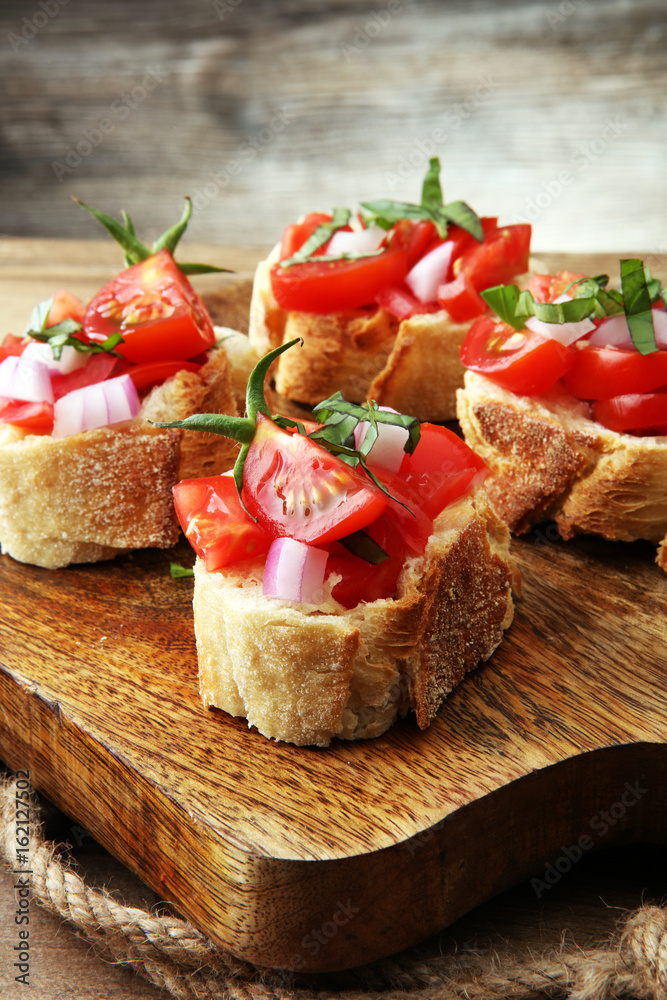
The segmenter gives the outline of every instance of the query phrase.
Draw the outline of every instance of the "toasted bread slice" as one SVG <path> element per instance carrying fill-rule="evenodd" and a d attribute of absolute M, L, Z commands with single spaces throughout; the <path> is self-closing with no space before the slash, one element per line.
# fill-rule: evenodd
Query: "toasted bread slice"
<path fill-rule="evenodd" d="M 542 520 L 556 520 L 561 536 L 567 539 L 580 532 L 593 533 L 608 539 L 631 541 L 642 538 L 659 544 L 657 563 L 667 570 L 667 437 L 639 437 L 613 432 L 590 419 L 588 404 L 570 397 L 560 386 L 536 399 L 510 393 L 481 375 L 467 371 L 464 388 L 458 391 L 458 417 L 467 442 L 487 463 L 491 472 L 485 483 L 494 508 L 514 533 L 523 533 Z"/>
<path fill-rule="evenodd" d="M 196 373 L 183 370 L 150 392 L 134 420 L 61 438 L 27 434 L 8 424 L 0 430 L 0 544 L 2 551 L 23 562 L 49 568 L 110 558 L 127 549 L 171 546 L 178 540 L 179 529 L 170 488 L 181 479 L 223 472 L 233 464 L 236 446 L 226 438 L 189 431 L 154 428 L 148 420 L 178 420 L 196 411 L 235 412 L 225 351 L 213 349 L 203 367 Z"/>
<path fill-rule="evenodd" d="M 400 576 L 395 598 L 363 603 L 348 611 L 329 595 L 336 580 L 328 580 L 328 596 L 320 607 L 264 597 L 262 591 L 263 562 L 247 562 L 209 574 L 199 560 L 195 568 L 194 617 L 200 673 L 200 692 L 204 704 L 248 719 L 263 735 L 301 745 L 327 746 L 332 738 L 363 739 L 380 735 L 412 706 L 421 729 L 429 726 L 445 696 L 481 661 L 489 658 L 513 617 L 512 583 L 518 584 L 518 575 L 509 553 L 509 532 L 493 512 L 482 488 L 472 496 L 463 497 L 438 516 L 424 556 L 408 559 Z"/>

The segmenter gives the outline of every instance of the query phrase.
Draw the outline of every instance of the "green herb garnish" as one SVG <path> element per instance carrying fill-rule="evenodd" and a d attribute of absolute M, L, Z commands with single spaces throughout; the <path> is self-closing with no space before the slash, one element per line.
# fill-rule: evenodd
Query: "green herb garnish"
<path fill-rule="evenodd" d="M 647 272 L 642 261 L 638 259 L 621 259 L 620 264 L 621 285 L 623 298 L 623 306 L 632 341 L 640 354 L 644 355 L 658 351 L 653 322 L 651 305 L 659 293 L 659 282 L 653 300 L 648 282 L 655 282 Z"/>
<path fill-rule="evenodd" d="M 301 342 L 299 337 L 272 350 L 258 362 L 249 377 L 246 395 L 246 413 L 244 417 L 211 413 L 193 414 L 181 420 L 169 422 L 153 422 L 156 427 L 188 429 L 216 433 L 239 442 L 242 446 L 234 466 L 233 475 L 241 505 L 252 518 L 242 499 L 244 465 L 256 430 L 258 413 L 262 413 L 283 429 L 290 427 L 319 444 L 352 467 L 361 467 L 364 472 L 388 497 L 392 495 L 367 465 L 366 456 L 377 437 L 377 423 L 399 424 L 410 432 L 405 445 L 406 452 L 411 453 L 419 442 L 420 424 L 416 418 L 380 410 L 375 402 L 359 405 L 346 402 L 340 392 L 319 404 L 313 411 L 324 426 L 309 434 L 303 424 L 290 418 L 271 414 L 264 395 L 264 382 L 273 361 L 285 351 Z M 359 448 L 354 447 L 354 430 L 361 421 L 368 421 L 370 425 Z"/>
<path fill-rule="evenodd" d="M 76 334 L 82 330 L 82 325 L 73 319 L 66 319 L 55 325 L 47 327 L 48 318 L 53 302 L 53 297 L 37 304 L 33 309 L 25 335 L 37 341 L 49 344 L 55 361 L 60 360 L 63 348 L 69 346 L 82 353 L 107 353 L 118 357 L 122 357 L 114 348 L 124 341 L 122 335 L 118 332 L 113 334 L 102 342 L 94 342 L 80 339 Z"/>
<path fill-rule="evenodd" d="M 374 224 L 388 230 L 401 219 L 429 220 L 433 222 L 439 235 L 443 240 L 446 236 L 449 224 L 457 224 L 481 243 L 484 237 L 481 221 L 475 212 L 463 201 L 444 203 L 439 177 L 441 167 L 439 157 L 431 158 L 426 176 L 423 183 L 421 201 L 419 205 L 388 200 L 380 200 L 362 203 L 361 207 L 364 211 L 364 219 L 367 225 Z"/>
<path fill-rule="evenodd" d="M 176 562 L 172 561 L 170 564 L 170 574 L 173 579 L 182 579 L 194 577 L 194 568 L 185 567 Z"/>
<path fill-rule="evenodd" d="M 129 215 L 125 210 L 121 210 L 122 223 L 103 212 L 92 207 L 75 197 L 74 201 L 96 218 L 125 251 L 125 263 L 126 267 L 136 264 L 163 249 L 167 249 L 173 254 L 186 229 L 192 214 L 192 203 L 190 197 L 185 197 L 186 204 L 180 220 L 166 231 L 149 247 L 137 238 L 134 225 Z M 176 262 L 182 273 L 188 275 L 225 272 L 231 273 L 229 269 L 204 264 Z"/>
<path fill-rule="evenodd" d="M 353 533 L 340 539 L 340 543 L 350 552 L 355 555 L 374 565 L 378 565 L 385 561 L 389 557 L 387 553 L 365 530 L 361 529 Z"/>

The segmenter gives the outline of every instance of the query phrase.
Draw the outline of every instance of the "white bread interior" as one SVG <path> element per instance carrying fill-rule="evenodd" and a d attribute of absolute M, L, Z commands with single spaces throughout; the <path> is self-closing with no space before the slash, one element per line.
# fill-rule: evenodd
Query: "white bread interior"
<path fill-rule="evenodd" d="M 134 420 L 57 439 L 48 436 L 28 434 L 9 424 L 0 425 L 0 549 L 19 561 L 51 569 L 75 563 L 100 561 L 132 548 L 172 546 L 180 537 L 170 488 L 181 479 L 226 471 L 234 461 L 235 444 L 218 435 L 154 428 L 147 420 L 178 420 L 196 411 L 235 412 L 226 354 L 214 348 L 198 373 L 183 370 L 152 390 L 143 402 L 140 414 Z"/>
<path fill-rule="evenodd" d="M 512 584 L 518 585 L 518 574 L 509 553 L 509 533 L 492 510 L 482 488 L 473 495 L 461 498 L 438 516 L 424 556 L 408 559 L 401 573 L 395 598 L 372 601 L 347 611 L 331 597 L 332 577 L 324 603 L 316 607 L 262 596 L 262 560 L 208 573 L 199 559 L 195 567 L 194 614 L 202 702 L 246 719 L 265 736 L 301 745 L 327 746 L 332 738 L 363 739 L 380 735 L 412 706 L 420 728 L 428 727 L 443 700 L 471 669 L 491 655 L 513 617 Z"/>
<path fill-rule="evenodd" d="M 521 533 L 543 520 L 555 520 L 564 539 L 581 532 L 594 533 L 608 539 L 631 541 L 642 538 L 659 544 L 656 562 L 667 571 L 667 436 L 640 437 L 611 431 L 591 419 L 588 404 L 571 397 L 560 384 L 539 398 L 522 397 L 505 390 L 483 376 L 467 371 L 464 388 L 458 391 L 457 414 L 467 442 L 485 461 L 491 470 L 485 484 L 496 511 L 514 532 Z"/>

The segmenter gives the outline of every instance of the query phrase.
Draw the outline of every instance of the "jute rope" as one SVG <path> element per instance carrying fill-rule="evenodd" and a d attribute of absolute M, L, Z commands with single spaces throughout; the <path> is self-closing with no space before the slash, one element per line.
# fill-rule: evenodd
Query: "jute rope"
<path fill-rule="evenodd" d="M 22 862 L 17 850 L 17 781 L 9 777 L 0 783 L 0 851 L 4 863 L 15 873 L 28 861 L 31 895 L 51 913 L 64 919 L 92 944 L 100 956 L 131 969 L 178 1000 L 431 1000 L 533 1000 L 543 997 L 577 1000 L 667 1000 L 667 910 L 648 905 L 627 917 L 617 936 L 604 947 L 571 953 L 561 952 L 528 965 L 516 962 L 499 965 L 489 957 L 482 968 L 472 969 L 460 958 L 443 955 L 419 956 L 418 950 L 340 976 L 341 987 L 332 990 L 330 976 L 327 987 L 294 979 L 291 974 L 261 969 L 240 961 L 210 941 L 183 918 L 159 915 L 118 903 L 105 891 L 89 887 L 54 845 L 44 842 L 37 800 L 30 797 L 30 843 Z"/>

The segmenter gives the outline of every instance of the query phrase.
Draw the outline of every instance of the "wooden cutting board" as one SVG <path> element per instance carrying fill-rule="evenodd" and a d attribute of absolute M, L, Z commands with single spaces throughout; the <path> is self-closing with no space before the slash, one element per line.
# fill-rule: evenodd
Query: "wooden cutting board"
<path fill-rule="evenodd" d="M 239 721 L 200 706 L 191 613 L 191 581 L 172 581 L 168 561 L 192 561 L 185 542 L 172 551 L 141 551 L 106 563 L 50 572 L 0 557 L 0 756 L 14 769 L 29 770 L 32 783 L 202 930 L 237 955 L 257 964 L 313 971 L 337 970 L 382 957 L 421 940 L 496 893 L 527 877 L 541 897 L 587 852 L 625 838 L 667 840 L 667 577 L 653 564 L 654 550 L 648 543 L 614 544 L 586 538 L 564 543 L 547 527 L 513 545 L 524 580 L 514 622 L 497 652 L 453 693 L 428 731 L 422 732 L 407 718 L 378 740 L 314 749 L 271 743 Z M 76 292 L 82 265 L 67 262 L 81 246 L 73 244 L 59 264 L 61 282 Z M 5 271 L 4 293 L 16 313 L 25 288 Z M 600 257 L 577 262 L 582 270 L 600 271 L 614 262 Z M 34 265 L 34 283 L 51 280 Z"/>

